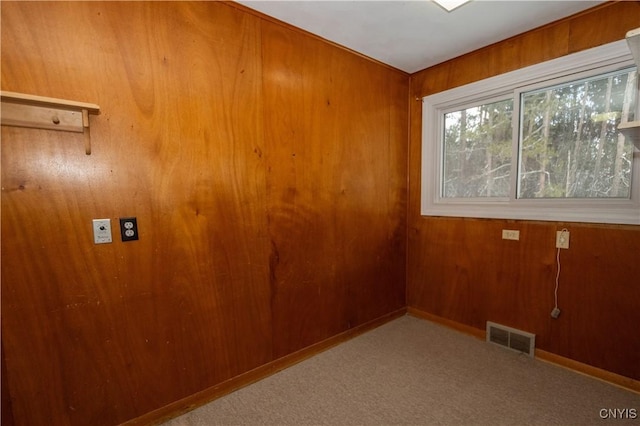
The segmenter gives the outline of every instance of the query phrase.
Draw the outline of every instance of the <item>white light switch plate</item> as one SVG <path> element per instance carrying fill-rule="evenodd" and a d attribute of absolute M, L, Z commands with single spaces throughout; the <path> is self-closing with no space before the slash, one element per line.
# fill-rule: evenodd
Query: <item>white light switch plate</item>
<path fill-rule="evenodd" d="M 112 243 L 111 224 L 110 219 L 94 219 L 93 222 L 94 244 L 99 244 Z"/>

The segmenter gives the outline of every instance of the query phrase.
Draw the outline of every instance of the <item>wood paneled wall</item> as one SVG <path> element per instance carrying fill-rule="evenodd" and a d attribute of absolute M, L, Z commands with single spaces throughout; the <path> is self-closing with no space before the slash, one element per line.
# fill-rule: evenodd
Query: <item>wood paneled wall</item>
<path fill-rule="evenodd" d="M 407 295 L 409 307 L 483 330 L 488 319 L 535 333 L 538 348 L 640 381 L 640 337 L 637 330 L 640 319 L 640 226 L 612 226 L 566 223 L 426 217 L 420 216 L 421 102 L 411 102 L 410 157 L 409 252 Z M 640 2 L 610 2 L 575 16 L 487 47 L 412 75 L 411 92 L 414 99 L 547 60 L 624 38 L 626 32 L 640 24 Z M 562 313 L 558 321 L 549 317 L 554 304 L 556 266 L 555 232 L 566 227 L 571 231 L 570 249 L 561 251 L 561 274 L 558 295 Z M 501 240 L 501 229 L 520 229 L 520 241 Z"/>
<path fill-rule="evenodd" d="M 408 77 L 399 73 L 390 73 L 385 67 L 373 67 L 365 60 L 340 49 L 328 49 L 323 41 L 299 35 L 279 25 L 265 24 L 263 33 L 264 87 L 265 110 L 270 114 L 265 126 L 267 170 L 268 220 L 271 248 L 269 261 L 273 295 L 273 327 L 278 336 L 273 353 L 278 357 L 404 305 L 404 269 L 399 264 L 406 254 L 406 146 L 408 115 L 407 107 Z M 330 316 L 324 313 L 336 310 L 341 314 Z"/>
<path fill-rule="evenodd" d="M 113 425 L 131 419 L 405 306 L 405 287 L 409 76 L 235 6 L 218 2 L 2 2 L 2 89 L 100 104 L 103 113 L 91 118 L 92 155 L 85 156 L 81 134 L 2 127 L 2 337 L 12 412 L 17 425 Z M 91 219 L 112 218 L 113 244 L 93 245 Z M 137 216 L 140 241 L 120 242 L 117 217 Z"/>

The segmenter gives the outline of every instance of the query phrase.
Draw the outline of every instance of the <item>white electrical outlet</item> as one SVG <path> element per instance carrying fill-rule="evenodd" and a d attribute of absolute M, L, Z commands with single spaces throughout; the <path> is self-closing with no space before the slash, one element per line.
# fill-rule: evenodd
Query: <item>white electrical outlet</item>
<path fill-rule="evenodd" d="M 94 219 L 93 222 L 94 244 L 100 244 L 111 243 L 112 241 L 111 226 L 110 219 Z"/>
<path fill-rule="evenodd" d="M 519 240 L 519 230 L 511 230 L 503 229 L 502 232 L 502 239 L 511 240 Z"/>
<path fill-rule="evenodd" d="M 570 235 L 569 231 L 564 230 L 562 231 L 557 231 L 556 238 L 556 248 L 565 249 L 569 249 L 569 241 Z"/>

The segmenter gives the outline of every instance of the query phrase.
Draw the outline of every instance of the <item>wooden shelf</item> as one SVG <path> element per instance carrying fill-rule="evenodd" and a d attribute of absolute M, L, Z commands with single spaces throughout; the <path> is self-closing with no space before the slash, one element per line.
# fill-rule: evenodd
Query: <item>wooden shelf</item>
<path fill-rule="evenodd" d="M 0 91 L 0 97 L 2 106 L 1 113 L 1 125 L 85 133 L 85 151 L 87 155 L 91 155 L 91 148 L 89 128 L 89 114 L 100 114 L 100 106 L 93 104 L 66 100 L 5 91 Z"/>

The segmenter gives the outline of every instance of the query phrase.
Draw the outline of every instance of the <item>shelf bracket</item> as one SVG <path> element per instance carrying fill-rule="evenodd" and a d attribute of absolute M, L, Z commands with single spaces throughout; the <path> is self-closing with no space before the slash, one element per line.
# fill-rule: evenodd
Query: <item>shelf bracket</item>
<path fill-rule="evenodd" d="M 1 125 L 64 131 L 84 133 L 85 155 L 91 155 L 91 145 L 89 125 L 89 114 L 100 114 L 100 106 L 93 104 L 66 100 L 5 91 L 0 91 L 1 105 Z"/>

